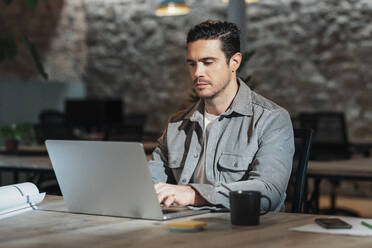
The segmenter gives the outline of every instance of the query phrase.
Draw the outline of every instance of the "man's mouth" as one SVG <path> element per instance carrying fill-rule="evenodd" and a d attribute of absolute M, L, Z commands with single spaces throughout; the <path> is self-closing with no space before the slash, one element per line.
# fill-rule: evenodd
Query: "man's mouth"
<path fill-rule="evenodd" d="M 195 79 L 197 80 L 194 80 L 194 87 L 197 89 L 202 89 L 206 87 L 211 83 L 206 80 L 202 79 L 203 80 L 199 79 Z"/>
<path fill-rule="evenodd" d="M 197 83 L 195 86 L 195 88 L 200 89 L 204 88 L 209 85 L 207 84 L 209 83 Z"/>

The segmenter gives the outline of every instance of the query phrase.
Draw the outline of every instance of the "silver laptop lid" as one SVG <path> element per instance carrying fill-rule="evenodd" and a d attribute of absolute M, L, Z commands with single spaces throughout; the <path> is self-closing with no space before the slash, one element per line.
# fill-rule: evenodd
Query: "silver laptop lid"
<path fill-rule="evenodd" d="M 130 142 L 79 141 L 46 140 L 46 145 L 56 176 L 67 206 L 70 212 L 104 215 L 150 219 L 160 220 L 164 219 L 161 209 L 156 196 L 142 143 Z"/>

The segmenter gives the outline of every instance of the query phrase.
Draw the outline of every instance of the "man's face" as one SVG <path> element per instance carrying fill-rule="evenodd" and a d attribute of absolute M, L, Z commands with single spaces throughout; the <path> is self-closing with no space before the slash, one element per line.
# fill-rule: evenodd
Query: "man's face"
<path fill-rule="evenodd" d="M 212 99 L 221 94 L 226 89 L 230 82 L 233 74 L 231 69 L 221 48 L 221 41 L 217 39 L 215 40 L 199 40 L 188 43 L 187 61 L 194 89 L 196 93 L 200 98 L 207 99 Z"/>

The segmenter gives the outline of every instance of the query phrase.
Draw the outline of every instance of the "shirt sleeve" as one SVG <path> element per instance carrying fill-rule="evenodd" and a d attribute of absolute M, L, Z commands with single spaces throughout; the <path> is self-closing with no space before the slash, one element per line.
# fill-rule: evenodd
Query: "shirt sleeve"
<path fill-rule="evenodd" d="M 291 172 L 294 152 L 294 141 L 292 124 L 288 112 L 283 109 L 279 109 L 272 112 L 268 113 L 266 118 L 257 129 L 259 141 L 258 150 L 249 167 L 249 176 L 247 180 L 230 183 L 225 185 L 232 190 L 252 190 L 259 191 L 271 199 L 271 206 L 270 210 L 275 211 L 279 211 L 283 210 L 287 186 Z M 220 184 L 215 185 L 199 184 L 190 184 L 200 195 L 210 203 L 214 205 L 221 205 L 227 208 L 230 207 L 228 195 L 228 190 Z M 261 206 L 262 210 L 268 210 L 269 204 L 266 199 L 262 199 Z"/>
<path fill-rule="evenodd" d="M 165 130 L 162 135 L 157 141 L 157 145 L 152 154 L 152 159 L 148 163 L 151 175 L 152 175 L 152 180 L 154 184 L 159 182 L 170 183 L 175 183 L 175 180 L 172 173 L 171 169 L 167 166 L 166 166 L 168 162 L 168 156 L 166 140 L 166 130 Z"/>

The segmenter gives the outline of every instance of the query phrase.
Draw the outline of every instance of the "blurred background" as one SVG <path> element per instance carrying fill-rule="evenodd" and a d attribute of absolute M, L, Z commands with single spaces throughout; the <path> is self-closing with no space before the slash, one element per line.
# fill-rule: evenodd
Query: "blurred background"
<path fill-rule="evenodd" d="M 192 26 L 208 19 L 229 20 L 229 2 L 218 0 L 188 0 L 189 13 L 181 16 L 156 16 L 155 11 L 161 0 L 70 0 L 16 1 L 2 0 L 0 4 L 1 47 L 8 47 L 9 56 L 1 55 L 0 68 L 0 126 L 16 123 L 30 123 L 34 127 L 36 139 L 32 142 L 42 144 L 45 138 L 87 138 L 109 140 L 134 140 L 154 142 L 165 126 L 170 114 L 190 104 L 191 84 L 186 65 L 186 33 Z M 324 125 L 326 131 L 312 125 L 307 126 L 320 130 L 314 137 L 315 142 L 356 144 L 352 147 L 348 146 L 342 157 L 347 160 L 355 152 L 362 156 L 368 156 L 372 137 L 372 17 L 372 0 L 261 0 L 245 6 L 242 28 L 243 52 L 255 52 L 239 71 L 242 78 L 251 77 L 249 84 L 254 90 L 277 103 L 289 111 L 295 127 L 312 122 L 301 114 L 312 113 L 341 113 L 341 122 L 334 124 L 328 119 Z M 338 192 L 346 196 L 370 198 L 372 185 L 368 182 L 346 182 L 338 186 Z M 55 126 L 68 127 L 62 134 L 52 130 Z M 16 53 L 9 44 L 9 32 L 16 45 Z M 31 44 L 35 48 L 40 65 L 36 61 Z M 127 134 L 140 133 L 135 138 Z M 323 187 L 326 193 L 331 186 Z M 4 145 L 4 139 L 0 139 L 0 145 Z M 338 133 L 332 139 L 333 131 Z"/>
<path fill-rule="evenodd" d="M 14 62 L 3 61 L 0 65 L 0 123 L 27 121 L 37 122 L 37 113 L 44 108 L 63 110 L 64 98 L 105 97 L 123 98 L 126 113 L 141 112 L 148 114 L 146 130 L 159 131 L 165 126 L 168 115 L 188 103 L 190 90 L 190 81 L 185 61 L 186 47 L 185 42 L 187 30 L 194 25 L 207 19 L 227 20 L 227 3 L 217 0 L 189 0 L 190 14 L 181 16 L 161 17 L 155 16 L 156 0 L 54 0 L 50 1 L 40 1 L 34 11 L 30 11 L 24 3 L 16 1 L 8 6 L 1 3 L 1 28 L 9 27 L 16 36 L 28 35 L 37 48 L 49 79 L 45 82 L 38 72 L 27 50 L 21 44 Z M 284 107 L 294 116 L 301 111 L 340 111 L 345 113 L 350 137 L 357 139 L 372 139 L 372 69 L 372 39 L 372 2 L 367 0 L 262 0 L 246 7 L 246 19 L 244 40 L 246 51 L 254 50 L 255 54 L 241 71 L 242 76 L 252 75 L 255 81 L 255 90 Z"/>

